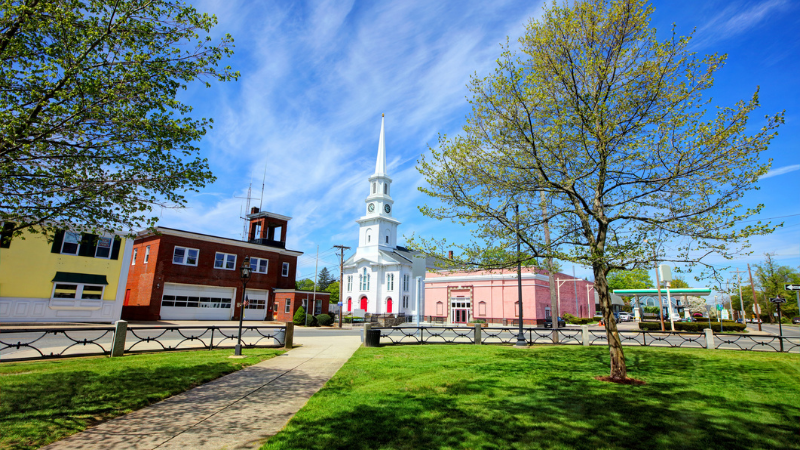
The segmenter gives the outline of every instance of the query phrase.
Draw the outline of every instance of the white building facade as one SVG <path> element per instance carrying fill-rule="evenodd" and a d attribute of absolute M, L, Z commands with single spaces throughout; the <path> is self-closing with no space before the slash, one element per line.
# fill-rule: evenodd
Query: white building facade
<path fill-rule="evenodd" d="M 382 119 L 375 173 L 368 178 L 369 192 L 365 200 L 365 215 L 355 221 L 359 224 L 359 242 L 354 255 L 348 258 L 344 263 L 342 276 L 343 292 L 342 300 L 345 313 L 362 311 L 373 314 L 402 314 L 420 317 L 424 315 L 424 287 L 422 283 L 427 269 L 426 258 L 397 244 L 399 221 L 392 216 L 394 203 L 391 193 L 392 180 L 386 172 L 386 163 L 384 119 Z"/>

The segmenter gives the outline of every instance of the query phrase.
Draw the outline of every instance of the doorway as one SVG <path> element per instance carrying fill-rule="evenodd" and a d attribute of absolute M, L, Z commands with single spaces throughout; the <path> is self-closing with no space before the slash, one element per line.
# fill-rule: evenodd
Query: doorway
<path fill-rule="evenodd" d="M 471 299 L 463 297 L 451 298 L 451 323 L 460 323 L 465 324 L 469 322 L 471 313 Z"/>

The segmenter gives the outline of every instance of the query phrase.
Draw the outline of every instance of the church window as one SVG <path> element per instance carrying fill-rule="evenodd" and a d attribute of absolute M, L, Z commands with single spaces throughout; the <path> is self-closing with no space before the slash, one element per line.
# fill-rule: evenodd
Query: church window
<path fill-rule="evenodd" d="M 384 194 L 388 194 L 388 184 L 384 184 L 383 186 Z"/>
<path fill-rule="evenodd" d="M 408 275 L 403 275 L 402 286 L 403 284 L 403 291 L 408 291 L 409 289 L 409 282 L 410 276 Z"/>
<path fill-rule="evenodd" d="M 360 282 L 361 286 L 360 287 L 362 291 L 366 290 L 370 290 L 369 289 L 370 274 L 368 273 L 366 268 L 363 268 L 363 273 L 360 277 Z"/>
<path fill-rule="evenodd" d="M 385 241 L 387 245 L 389 242 L 389 237 L 388 234 L 385 238 Z"/>
<path fill-rule="evenodd" d="M 371 237 L 368 233 L 367 235 L 367 241 L 368 243 L 371 241 Z"/>
<path fill-rule="evenodd" d="M 347 291 L 350 292 L 352 291 L 352 275 L 348 275 L 350 276 L 347 276 Z"/>
<path fill-rule="evenodd" d="M 390 291 L 394 289 L 394 274 L 387 274 L 387 290 L 391 290 Z"/>
<path fill-rule="evenodd" d="M 374 181 L 372 184 L 372 193 L 376 193 L 376 184 Z"/>

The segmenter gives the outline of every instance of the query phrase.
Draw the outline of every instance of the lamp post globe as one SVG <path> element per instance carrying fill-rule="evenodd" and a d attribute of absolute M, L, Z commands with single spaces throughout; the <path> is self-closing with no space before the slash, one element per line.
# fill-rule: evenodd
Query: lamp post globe
<path fill-rule="evenodd" d="M 240 268 L 240 276 L 243 286 L 241 301 L 239 303 L 239 321 L 237 345 L 235 347 L 235 355 L 240 357 L 242 346 L 242 329 L 244 310 L 244 304 L 246 297 L 246 287 L 251 275 L 251 270 L 250 257 L 246 255 Z"/>

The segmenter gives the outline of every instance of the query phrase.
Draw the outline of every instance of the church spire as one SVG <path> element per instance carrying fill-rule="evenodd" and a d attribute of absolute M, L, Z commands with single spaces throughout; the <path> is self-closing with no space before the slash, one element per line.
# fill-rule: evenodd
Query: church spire
<path fill-rule="evenodd" d="M 386 175 L 386 163 L 385 148 L 384 125 L 384 114 L 382 114 L 381 128 L 380 132 L 378 153 L 377 157 L 375 173 L 374 175 L 378 175 L 382 176 Z"/>

